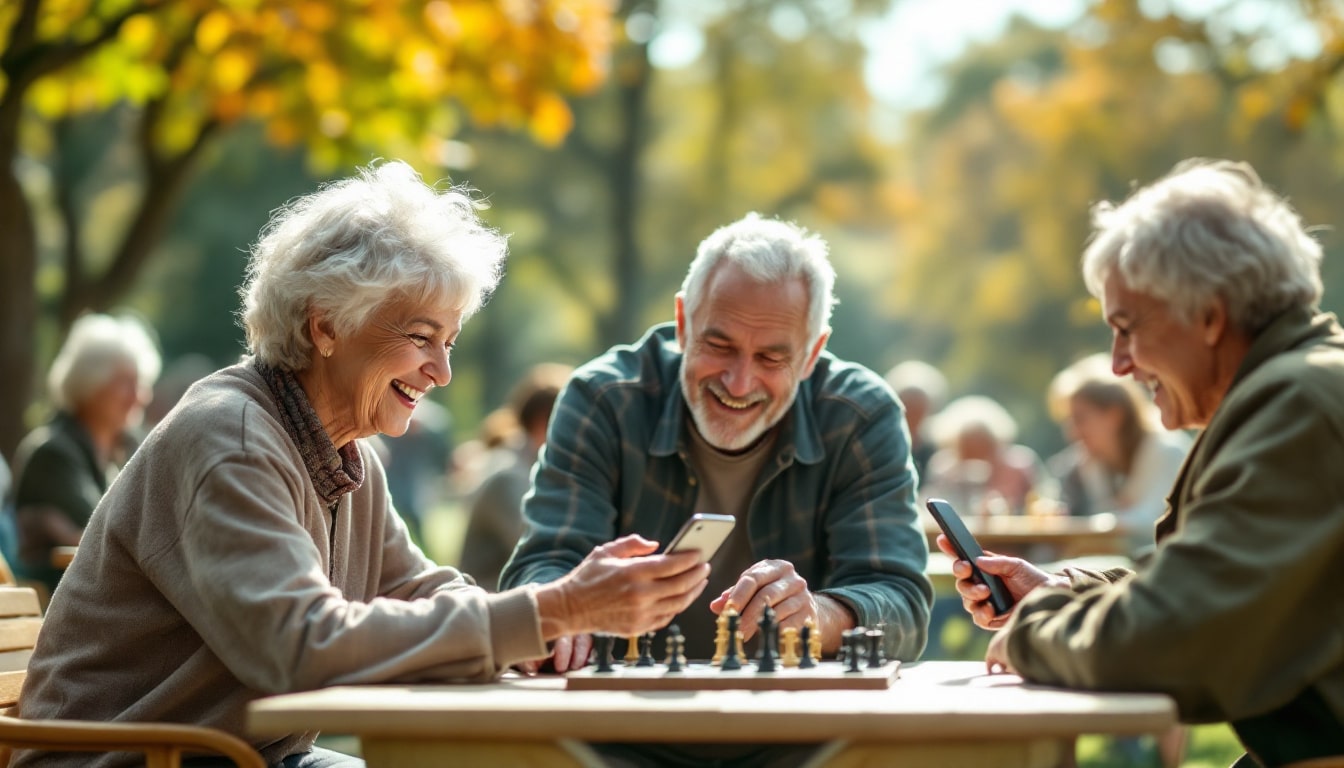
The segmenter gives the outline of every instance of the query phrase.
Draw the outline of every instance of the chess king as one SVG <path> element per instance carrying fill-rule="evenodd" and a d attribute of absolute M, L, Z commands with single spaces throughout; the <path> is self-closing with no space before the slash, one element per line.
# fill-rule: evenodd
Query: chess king
<path fill-rule="evenodd" d="M 594 547 L 626 534 L 639 534 L 652 556 L 694 512 L 735 515 L 735 530 L 711 561 L 710 585 L 677 619 L 690 660 L 708 660 L 714 652 L 717 615 L 729 601 L 740 607 L 743 637 L 750 642 L 766 605 L 773 607 L 780 628 L 800 630 L 809 619 L 826 655 L 836 652 L 844 632 L 860 625 L 885 627 L 885 655 L 913 661 L 924 648 L 933 588 L 924 574 L 928 548 L 918 522 L 909 437 L 899 400 L 876 373 L 826 352 L 835 276 L 824 240 L 792 224 L 751 214 L 712 233 L 701 243 L 674 303 L 674 322 L 653 327 L 636 343 L 614 348 L 576 371 L 559 398 L 524 507 L 525 532 L 501 576 L 501 589 L 556 580 L 574 568 Z M 551 657 L 560 672 L 586 665 L 593 639 L 585 635 L 557 639 Z"/>

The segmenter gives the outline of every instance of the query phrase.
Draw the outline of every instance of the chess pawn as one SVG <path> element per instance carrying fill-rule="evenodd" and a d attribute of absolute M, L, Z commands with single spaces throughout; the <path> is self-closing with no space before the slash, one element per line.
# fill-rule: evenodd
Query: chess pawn
<path fill-rule="evenodd" d="M 760 649 L 758 657 L 757 672 L 762 673 L 777 671 L 775 663 L 778 656 L 775 611 L 767 604 L 758 623 L 760 639 Z"/>
<path fill-rule="evenodd" d="M 598 673 L 610 673 L 614 671 L 612 664 L 612 649 L 615 638 L 609 635 L 604 635 L 600 634 L 595 636 L 595 650 L 597 658 L 597 666 L 595 671 Z"/>
<path fill-rule="evenodd" d="M 820 662 L 822 655 L 822 639 L 820 634 L 813 619 L 807 618 L 804 624 L 805 630 L 803 642 L 807 647 L 808 653 L 812 660 Z"/>
<path fill-rule="evenodd" d="M 626 653 L 624 657 L 624 661 L 627 666 L 635 666 L 639 658 L 639 636 L 630 636 L 627 640 L 627 646 Z"/>
<path fill-rule="evenodd" d="M 790 627 L 781 630 L 782 636 L 780 647 L 780 662 L 786 668 L 798 667 L 800 663 L 798 652 L 799 643 L 798 628 Z"/>
<path fill-rule="evenodd" d="M 861 671 L 860 663 L 863 653 L 862 639 L 866 631 L 862 628 L 857 628 L 844 633 L 845 658 L 847 663 L 846 673 L 857 673 Z"/>
<path fill-rule="evenodd" d="M 741 633 L 738 628 L 740 617 L 735 609 L 724 610 L 728 617 L 727 622 L 727 628 L 729 636 L 732 640 L 728 645 L 728 649 L 721 661 L 720 666 L 721 671 L 735 671 L 741 669 Z"/>
<path fill-rule="evenodd" d="M 728 628 L 728 618 L 729 612 L 737 613 L 735 605 L 731 601 L 726 604 L 716 620 L 715 651 L 711 661 L 711 665 L 719 665 L 727 651 L 729 635 Z"/>
<path fill-rule="evenodd" d="M 884 632 L 879 629 L 873 629 L 867 631 L 864 636 L 867 642 L 867 664 L 868 668 L 880 668 L 885 662 L 882 645 L 884 637 Z"/>
<path fill-rule="evenodd" d="M 666 640 L 667 654 L 669 658 L 667 671 L 670 673 L 681 672 L 686 664 L 686 660 L 683 654 L 684 642 L 684 637 L 681 633 L 678 625 L 672 624 L 668 629 Z"/>
<path fill-rule="evenodd" d="M 808 669 L 813 668 L 816 664 L 816 660 L 819 655 L 819 642 L 817 649 L 818 653 L 814 654 L 812 650 L 814 636 L 816 635 L 814 622 L 810 618 L 805 621 L 801 631 L 800 640 L 802 651 L 802 656 L 798 664 L 799 668 L 804 669 Z"/>

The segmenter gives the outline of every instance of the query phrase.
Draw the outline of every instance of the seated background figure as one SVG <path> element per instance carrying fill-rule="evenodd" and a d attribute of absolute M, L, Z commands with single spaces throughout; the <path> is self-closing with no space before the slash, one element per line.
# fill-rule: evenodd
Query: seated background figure
<path fill-rule="evenodd" d="M 127 462 L 138 442 L 133 430 L 139 425 L 160 370 L 161 358 L 147 328 L 135 318 L 90 314 L 76 320 L 50 368 L 48 378 L 49 395 L 57 410 L 49 422 L 26 436 L 16 451 L 14 503 L 17 517 L 19 551 L 15 569 L 19 576 L 44 583 L 49 592 L 54 590 L 63 572 L 50 564 L 53 546 L 77 546 L 93 511 L 121 467 Z"/>
<path fill-rule="evenodd" d="M 1065 500 L 1071 514 L 1081 506 L 1087 514 L 1113 512 L 1128 535 L 1130 556 L 1136 557 L 1152 548 L 1155 523 L 1165 508 L 1166 498 L 1189 449 L 1190 440 L 1183 432 L 1163 430 L 1147 397 L 1133 380 L 1116 377 L 1110 370 L 1108 355 L 1098 355 L 1082 359 L 1057 375 L 1051 386 L 1051 400 L 1058 404 L 1065 431 L 1075 442 L 1071 463 L 1063 468 L 1068 474 L 1058 478 L 1062 487 L 1075 486 L 1083 498 Z"/>
<path fill-rule="evenodd" d="M 513 426 L 503 446 L 493 449 L 487 476 L 476 490 L 470 506 L 470 514 L 462 548 L 461 569 L 474 577 L 480 586 L 492 591 L 498 588 L 499 575 L 523 532 L 522 500 L 530 486 L 530 472 L 545 441 L 548 423 L 555 401 L 572 371 L 571 367 L 555 363 L 542 363 L 532 368 L 515 387 L 504 410 Z"/>
<path fill-rule="evenodd" d="M 972 395 L 955 399 L 933 418 L 931 431 L 941 448 L 930 458 L 927 481 L 921 485 L 921 496 L 945 498 L 964 514 L 1021 514 L 1027 511 L 1028 502 L 1038 498 L 1055 499 L 1058 489 L 1034 450 L 1016 442 L 1017 424 L 1000 404 L 988 397 Z"/>

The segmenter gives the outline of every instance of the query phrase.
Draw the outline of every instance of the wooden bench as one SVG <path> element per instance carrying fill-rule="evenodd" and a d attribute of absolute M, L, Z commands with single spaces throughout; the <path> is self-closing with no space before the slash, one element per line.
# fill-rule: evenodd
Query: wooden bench
<path fill-rule="evenodd" d="M 42 624 L 38 597 L 34 589 L 23 587 L 0 587 L 0 709 L 0 765 L 8 765 L 11 749 L 33 749 L 67 752 L 138 752 L 144 754 L 147 768 L 179 768 L 184 753 L 206 753 L 224 755 L 241 768 L 266 768 L 264 761 L 247 743 L 234 736 L 215 729 L 187 725 L 152 723 L 104 723 L 80 721 L 32 721 L 11 716 L 26 675 L 26 669 Z"/>

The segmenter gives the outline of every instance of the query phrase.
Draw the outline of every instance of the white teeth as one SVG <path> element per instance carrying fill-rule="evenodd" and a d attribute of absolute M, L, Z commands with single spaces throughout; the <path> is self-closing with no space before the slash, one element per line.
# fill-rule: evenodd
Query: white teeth
<path fill-rule="evenodd" d="M 394 381 L 393 384 L 400 392 L 413 401 L 417 401 L 424 396 L 425 392 L 414 388 L 400 381 Z"/>
<path fill-rule="evenodd" d="M 764 396 L 758 394 L 744 400 L 739 400 L 728 395 L 726 391 L 711 383 L 708 388 L 712 395 L 721 403 L 730 409 L 739 410 L 744 410 L 751 407 L 764 400 Z"/>

